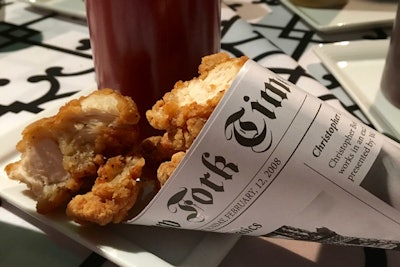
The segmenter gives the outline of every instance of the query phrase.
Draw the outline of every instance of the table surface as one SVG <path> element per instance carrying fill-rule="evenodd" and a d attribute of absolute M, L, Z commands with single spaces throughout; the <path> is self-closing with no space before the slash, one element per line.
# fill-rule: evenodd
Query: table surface
<path fill-rule="evenodd" d="M 87 26 L 84 20 L 62 15 L 46 10 L 34 8 L 27 4 L 10 0 L 3 3 L 0 26 L 0 123 L 3 131 L 8 131 L 34 118 L 37 113 L 58 105 L 74 93 L 94 86 L 94 72 Z M 314 45 L 339 41 L 370 39 L 385 39 L 390 37 L 390 28 L 378 28 L 346 33 L 340 32 L 328 35 L 315 32 L 297 16 L 276 1 L 225 0 L 222 11 L 222 49 L 236 56 L 244 54 L 257 61 L 273 64 L 269 61 L 264 61 L 268 54 L 277 53 L 284 55 L 288 63 L 271 65 L 271 69 L 295 83 L 311 78 L 316 80 L 324 88 L 311 92 L 323 100 L 342 107 L 366 123 L 370 124 L 360 110 L 343 89 L 332 74 L 326 70 L 311 49 Z M 22 212 L 3 200 L 0 207 L 0 266 L 19 266 L 52 264 L 52 266 L 114 266 L 115 264 Z M 400 259 L 400 252 L 366 248 L 316 244 L 318 243 L 252 237 L 242 237 L 219 266 L 397 266 Z M 243 26 L 245 34 L 236 34 Z"/>

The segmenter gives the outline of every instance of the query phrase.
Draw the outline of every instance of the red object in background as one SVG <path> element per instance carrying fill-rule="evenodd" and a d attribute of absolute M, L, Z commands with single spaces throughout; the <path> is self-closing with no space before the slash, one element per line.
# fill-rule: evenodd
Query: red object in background
<path fill-rule="evenodd" d="M 155 102 L 163 96 L 165 92 L 170 91 L 177 80 L 187 80 L 197 76 L 197 70 L 203 56 L 218 52 L 220 48 L 220 0 L 86 0 L 86 8 L 98 88 L 110 88 L 120 91 L 123 95 L 131 96 L 138 106 L 142 116 L 141 121 L 145 120 L 144 115 L 146 110 L 150 109 Z"/>

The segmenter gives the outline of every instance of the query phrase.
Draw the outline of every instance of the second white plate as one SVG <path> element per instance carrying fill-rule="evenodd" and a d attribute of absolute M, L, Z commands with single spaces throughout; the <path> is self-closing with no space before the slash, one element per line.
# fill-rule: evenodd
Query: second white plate
<path fill-rule="evenodd" d="M 86 15 L 85 6 L 84 0 L 19 0 L 20 2 L 24 2 L 36 7 L 49 10 L 54 11 L 58 13 L 82 19 L 86 19 Z"/>
<path fill-rule="evenodd" d="M 383 95 L 380 89 L 380 82 L 389 43 L 389 40 L 362 40 L 364 41 L 344 42 L 321 45 L 314 47 L 314 51 L 328 69 L 337 79 L 348 93 L 359 106 L 371 122 L 378 130 L 383 132 L 400 140 L 400 110 L 391 104 Z"/>
<path fill-rule="evenodd" d="M 391 26 L 396 16 L 397 5 L 398 1 L 381 1 L 377 0 L 373 1 L 367 0 L 349 0 L 347 4 L 341 8 L 310 8 L 298 6 L 291 3 L 290 0 L 281 0 L 281 3 L 305 20 L 305 21 L 317 31 L 326 32 L 348 31 L 350 30 L 370 28 L 374 27 Z"/>

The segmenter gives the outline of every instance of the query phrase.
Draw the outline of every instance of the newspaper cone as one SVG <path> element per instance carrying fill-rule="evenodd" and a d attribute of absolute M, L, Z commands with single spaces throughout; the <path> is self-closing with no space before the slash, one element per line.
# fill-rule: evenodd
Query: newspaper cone
<path fill-rule="evenodd" d="M 400 247 L 400 145 L 370 128 L 351 116 L 335 109 L 256 63 L 248 60 L 181 163 L 167 183 L 147 207 L 129 223 L 172 227 L 197 230 L 264 236 L 272 236 L 329 243 L 357 245 L 396 249 Z"/>

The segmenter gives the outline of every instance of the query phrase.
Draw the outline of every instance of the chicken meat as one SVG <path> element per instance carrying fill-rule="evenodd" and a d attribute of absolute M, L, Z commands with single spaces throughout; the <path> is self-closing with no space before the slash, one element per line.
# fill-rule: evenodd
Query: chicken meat
<path fill-rule="evenodd" d="M 22 133 L 22 138 L 17 145 L 17 149 L 21 154 L 20 160 L 6 166 L 5 170 L 10 178 L 26 184 L 37 200 L 37 211 L 43 214 L 48 213 L 68 203 L 75 194 L 90 190 L 97 176 L 98 167 L 105 163 L 107 159 L 121 154 L 125 155 L 131 153 L 132 149 L 138 141 L 139 135 L 138 129 L 139 113 L 136 105 L 132 99 L 110 89 L 95 90 L 89 95 L 71 101 L 64 105 L 55 116 L 41 119 L 27 126 Z"/>

